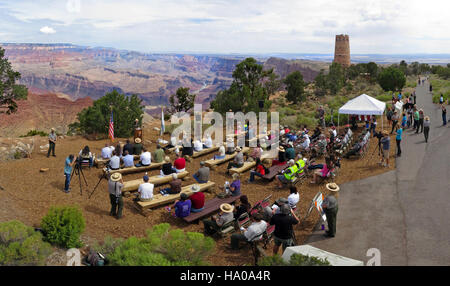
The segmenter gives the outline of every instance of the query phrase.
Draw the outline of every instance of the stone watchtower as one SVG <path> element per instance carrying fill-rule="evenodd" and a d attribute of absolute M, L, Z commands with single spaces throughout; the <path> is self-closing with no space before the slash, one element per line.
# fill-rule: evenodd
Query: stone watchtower
<path fill-rule="evenodd" d="M 336 35 L 335 50 L 334 58 L 334 62 L 338 63 L 345 67 L 349 67 L 350 65 L 350 52 L 349 37 L 348 35 L 344 35 L 340 34 L 342 35 Z"/>

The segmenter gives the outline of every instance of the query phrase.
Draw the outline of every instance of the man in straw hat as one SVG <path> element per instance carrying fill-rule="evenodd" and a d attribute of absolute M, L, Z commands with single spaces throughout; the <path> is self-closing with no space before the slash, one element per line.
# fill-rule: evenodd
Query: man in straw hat
<path fill-rule="evenodd" d="M 207 235 L 212 235 L 216 233 L 220 228 L 223 225 L 233 220 L 234 218 L 233 214 L 234 206 L 230 204 L 225 203 L 220 205 L 220 211 L 221 211 L 217 216 L 213 216 L 211 220 L 203 220 L 204 226 L 204 233 Z"/>
<path fill-rule="evenodd" d="M 275 244 L 273 250 L 273 255 L 277 254 L 280 246 L 282 245 L 283 252 L 287 247 L 294 245 L 293 238 L 293 226 L 299 223 L 299 219 L 290 207 L 289 204 L 286 203 L 280 206 L 280 212 L 272 216 L 269 223 L 271 225 L 275 225 L 274 236 L 274 242 Z"/>
<path fill-rule="evenodd" d="M 123 204 L 122 191 L 124 184 L 123 186 L 123 182 L 122 175 L 119 173 L 113 173 L 110 177 L 108 183 L 108 189 L 110 197 L 111 208 L 110 213 L 111 216 L 116 216 L 117 219 L 120 219 L 122 216 Z"/>
<path fill-rule="evenodd" d="M 427 144 L 428 140 L 430 127 L 431 124 L 429 116 L 425 116 L 424 121 L 424 133 L 425 141 Z"/>
<path fill-rule="evenodd" d="M 336 233 L 336 222 L 338 209 L 338 205 L 336 197 L 333 195 L 328 195 L 324 200 L 322 204 L 322 209 L 323 209 L 326 216 L 328 226 L 328 230 L 324 235 L 327 237 L 334 237 Z M 337 194 L 339 190 L 339 186 L 335 183 L 331 183 L 326 185 L 326 188 L 330 191 Z"/>
<path fill-rule="evenodd" d="M 188 198 L 190 199 L 192 203 L 191 212 L 195 213 L 204 210 L 205 197 L 204 193 L 200 191 L 200 186 L 196 184 L 191 187 L 191 191 L 193 194 Z"/>
<path fill-rule="evenodd" d="M 47 155 L 48 158 L 50 155 L 51 152 L 52 154 L 52 156 L 56 157 L 55 152 L 55 147 L 57 139 L 57 134 L 56 136 L 55 129 L 53 128 L 51 128 L 51 131 L 48 137 L 49 143 L 49 147 Z"/>
<path fill-rule="evenodd" d="M 133 147 L 133 154 L 136 155 L 141 155 L 143 147 L 143 145 L 141 143 L 141 139 L 139 138 L 135 138 L 135 143 Z"/>

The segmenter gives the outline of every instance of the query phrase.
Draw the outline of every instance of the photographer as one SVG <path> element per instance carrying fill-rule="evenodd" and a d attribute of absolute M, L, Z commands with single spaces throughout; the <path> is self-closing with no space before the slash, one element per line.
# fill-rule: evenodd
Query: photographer
<path fill-rule="evenodd" d="M 72 154 L 68 156 L 65 161 L 64 173 L 65 177 L 65 186 L 64 191 L 65 193 L 69 193 L 70 191 L 70 182 L 72 170 L 72 166 L 73 166 L 76 160 L 73 154 Z"/>
<path fill-rule="evenodd" d="M 293 236 L 293 225 L 300 223 L 298 218 L 289 206 L 288 204 L 283 204 L 280 208 L 280 213 L 274 215 L 270 220 L 269 225 L 275 225 L 274 236 L 274 240 L 275 244 L 273 250 L 273 255 L 277 254 L 279 249 L 280 245 L 282 245 L 283 252 L 287 247 L 294 245 Z"/>
<path fill-rule="evenodd" d="M 122 216 L 123 206 L 122 189 L 124 185 L 123 186 L 123 182 L 122 175 L 119 173 L 115 173 L 110 176 L 110 178 L 108 182 L 108 189 L 110 198 L 111 208 L 110 212 L 110 216 L 116 216 L 117 219 L 120 219 Z"/>

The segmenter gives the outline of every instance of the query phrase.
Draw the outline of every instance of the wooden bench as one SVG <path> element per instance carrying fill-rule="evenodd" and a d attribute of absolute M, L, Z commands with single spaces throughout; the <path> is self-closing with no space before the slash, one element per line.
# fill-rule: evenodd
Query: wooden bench
<path fill-rule="evenodd" d="M 274 179 L 274 177 L 280 173 L 281 171 L 285 170 L 288 166 L 288 164 L 283 164 L 285 165 L 276 165 L 269 168 L 269 174 L 264 175 L 262 178 L 270 181 Z"/>
<path fill-rule="evenodd" d="M 135 179 L 137 180 L 132 180 L 124 182 L 124 186 L 122 190 L 123 193 L 131 192 L 133 191 L 137 191 L 139 187 L 140 184 L 144 183 L 142 179 Z M 154 184 L 155 186 L 159 185 L 166 184 L 173 180 L 173 179 L 172 175 L 168 175 L 163 177 L 159 176 L 155 176 L 149 177 L 149 183 Z M 189 175 L 189 171 L 183 171 L 185 172 L 178 173 L 177 176 L 180 179 L 182 179 Z"/>
<path fill-rule="evenodd" d="M 211 153 L 216 151 L 219 150 L 219 147 L 212 147 L 210 148 L 204 149 L 201 151 L 196 152 L 196 151 L 193 152 L 193 156 L 191 157 L 195 158 Z"/>
<path fill-rule="evenodd" d="M 237 154 L 237 152 L 236 152 L 233 154 L 226 155 L 224 159 L 220 159 L 216 160 L 213 159 L 205 161 L 205 165 L 213 170 L 216 166 L 234 159 Z M 250 148 L 246 147 L 244 147 L 243 149 L 242 147 L 242 152 L 245 154 L 249 152 Z"/>
<path fill-rule="evenodd" d="M 151 163 L 151 165 L 149 166 L 142 166 L 138 167 L 134 166 L 132 167 L 122 168 L 118 170 L 110 170 L 110 174 L 117 173 L 121 173 L 122 175 L 127 174 L 141 172 L 157 169 L 163 167 L 161 166 L 167 162 L 164 161 L 160 163 Z M 103 172 L 106 172 L 107 169 L 105 168 L 104 167 Z"/>
<path fill-rule="evenodd" d="M 230 169 L 229 172 L 232 174 L 237 173 L 241 174 L 241 173 L 245 172 L 250 169 L 256 165 L 256 162 L 254 161 L 252 162 L 244 162 L 244 165 L 241 167 L 237 168 L 235 167 Z"/>
<path fill-rule="evenodd" d="M 256 136 L 251 139 L 248 140 L 249 145 L 250 147 L 250 143 L 251 143 L 258 140 L 266 137 L 266 134 L 260 134 Z"/>
<path fill-rule="evenodd" d="M 231 197 L 220 199 L 222 198 L 214 198 L 205 202 L 204 209 L 203 211 L 196 213 L 192 213 L 188 216 L 182 219 L 189 223 L 196 222 L 198 223 L 199 220 L 204 217 L 212 214 L 219 210 L 221 204 L 226 203 L 230 204 L 240 199 L 241 195 L 237 196 Z"/>
<path fill-rule="evenodd" d="M 193 184 L 182 187 L 181 193 L 175 194 L 171 194 L 164 196 L 159 193 L 154 195 L 152 200 L 147 202 L 138 201 L 134 204 L 136 209 L 138 209 L 143 215 L 147 214 L 143 211 L 153 208 L 171 203 L 175 201 L 180 198 L 180 194 L 183 193 L 187 194 L 188 196 L 192 195 L 191 187 L 195 184 Z M 206 182 L 208 183 L 197 184 L 202 192 L 207 191 L 212 191 L 215 187 L 215 183 L 210 181 Z"/>

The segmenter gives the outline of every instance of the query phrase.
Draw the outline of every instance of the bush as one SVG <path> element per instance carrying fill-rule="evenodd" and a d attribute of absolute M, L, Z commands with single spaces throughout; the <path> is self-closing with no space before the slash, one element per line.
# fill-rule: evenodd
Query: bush
<path fill-rule="evenodd" d="M 108 258 L 111 265 L 122 266 L 194 266 L 205 265 L 204 257 L 210 254 L 215 245 L 213 238 L 207 237 L 200 233 L 190 232 L 186 233 L 179 229 L 175 229 L 171 230 L 169 224 L 165 223 L 154 226 L 151 230 L 147 230 L 147 236 L 143 238 L 132 237 L 115 246 Z M 110 242 L 110 245 L 115 244 Z"/>
<path fill-rule="evenodd" d="M 308 128 L 313 128 L 318 124 L 318 120 L 312 116 L 308 116 L 303 114 L 298 114 L 296 120 L 296 127 L 298 128 L 304 126 L 302 125 L 307 125 Z"/>
<path fill-rule="evenodd" d="M 285 262 L 279 255 L 269 256 L 262 258 L 258 264 L 258 266 L 331 266 L 327 259 L 323 260 L 315 257 L 310 256 L 306 256 L 301 254 L 296 253 L 291 256 L 289 262 Z"/>
<path fill-rule="evenodd" d="M 82 243 L 80 237 L 85 228 L 85 222 L 81 212 L 77 207 L 72 207 L 69 206 L 65 207 L 51 207 L 47 215 L 42 219 L 41 226 L 44 231 L 47 241 L 62 247 L 69 248 L 78 248 L 82 246 Z"/>
<path fill-rule="evenodd" d="M 0 266 L 33 266 L 44 265 L 46 259 L 52 251 L 51 246 L 47 243 L 43 242 L 41 233 L 26 225 L 19 221 L 10 221 L 8 222 L 0 223 Z"/>
<path fill-rule="evenodd" d="M 384 102 L 390 102 L 392 99 L 392 95 L 386 94 L 382 94 L 384 95 L 380 95 L 376 97 L 376 99 Z"/>
<path fill-rule="evenodd" d="M 43 131 L 35 130 L 30 130 L 27 134 L 19 136 L 19 137 L 23 138 L 24 137 L 29 137 L 38 135 L 42 137 L 47 137 L 49 134 Z"/>

